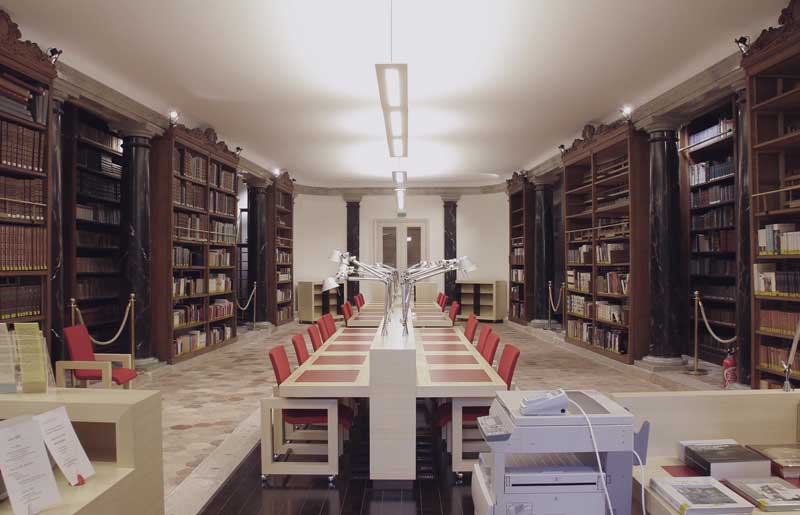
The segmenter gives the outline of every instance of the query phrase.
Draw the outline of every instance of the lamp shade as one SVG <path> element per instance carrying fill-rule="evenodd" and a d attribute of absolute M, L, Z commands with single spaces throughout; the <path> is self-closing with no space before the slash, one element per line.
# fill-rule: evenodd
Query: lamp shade
<path fill-rule="evenodd" d="M 336 263 L 340 263 L 342 259 L 342 252 L 338 250 L 334 250 L 331 254 L 329 258 L 329 260 Z"/>
<path fill-rule="evenodd" d="M 471 272 L 477 269 L 477 267 L 467 256 L 463 256 L 458 259 L 458 267 L 461 272 L 466 273 Z"/>
<path fill-rule="evenodd" d="M 331 277 L 327 277 L 323 282 L 322 287 L 322 292 L 331 290 L 336 289 L 340 286 L 339 285 L 335 278 Z"/>

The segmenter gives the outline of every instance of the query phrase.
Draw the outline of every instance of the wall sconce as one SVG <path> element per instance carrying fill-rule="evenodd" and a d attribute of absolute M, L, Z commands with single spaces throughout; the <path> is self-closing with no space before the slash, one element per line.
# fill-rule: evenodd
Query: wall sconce
<path fill-rule="evenodd" d="M 734 40 L 743 56 L 749 51 L 750 47 L 750 38 L 747 36 L 740 36 Z"/>
<path fill-rule="evenodd" d="M 629 105 L 624 105 L 624 106 L 620 108 L 620 111 L 623 116 L 626 120 L 630 121 L 632 117 L 633 108 Z"/>
<path fill-rule="evenodd" d="M 63 50 L 53 47 L 47 49 L 47 53 L 48 53 L 51 64 L 55 65 L 58 60 L 63 53 Z"/>
<path fill-rule="evenodd" d="M 171 109 L 168 113 L 168 117 L 170 125 L 173 126 L 177 124 L 180 117 L 180 113 L 176 110 L 175 109 Z"/>
<path fill-rule="evenodd" d="M 563 155 L 566 150 L 566 148 L 564 144 L 562 144 L 558 146 L 558 148 L 559 152 Z"/>
<path fill-rule="evenodd" d="M 243 149 L 241 146 L 237 146 L 235 149 L 235 153 L 237 157 L 237 158 L 241 156 L 240 155 Z"/>

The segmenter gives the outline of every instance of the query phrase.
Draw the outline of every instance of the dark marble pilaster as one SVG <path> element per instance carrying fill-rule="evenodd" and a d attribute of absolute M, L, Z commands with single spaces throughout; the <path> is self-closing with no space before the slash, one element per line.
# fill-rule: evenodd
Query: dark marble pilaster
<path fill-rule="evenodd" d="M 532 315 L 534 320 L 547 320 L 549 307 L 548 288 L 548 281 L 552 280 L 553 272 L 553 248 L 554 240 L 552 211 L 553 207 L 552 184 L 534 182 L 534 203 L 533 238 L 534 265 L 533 270 L 533 292 Z M 554 286 L 554 300 L 557 295 L 557 290 Z"/>
<path fill-rule="evenodd" d="M 746 90 L 737 92 L 735 109 L 737 137 L 736 148 L 737 161 L 736 194 L 737 265 L 736 318 L 737 344 L 738 349 L 737 364 L 738 368 L 737 372 L 739 383 L 750 384 L 752 358 L 750 341 L 751 329 L 751 270 L 749 265 L 750 247 L 750 217 L 749 154 L 749 134 L 750 126 L 747 105 Z"/>
<path fill-rule="evenodd" d="M 444 215 L 444 259 L 451 259 L 457 257 L 457 199 L 443 197 Z M 454 271 L 445 273 L 444 278 L 444 293 L 449 297 L 450 301 L 456 299 L 456 281 L 457 273 Z"/>
<path fill-rule="evenodd" d="M 255 298 L 256 304 L 256 322 L 262 322 L 267 320 L 268 264 L 268 253 L 275 250 L 268 248 L 269 237 L 267 221 L 268 213 L 267 204 L 268 188 L 264 186 L 249 186 L 248 191 L 248 273 L 250 282 L 256 282 L 257 286 Z"/>
<path fill-rule="evenodd" d="M 151 339 L 150 268 L 151 264 L 150 235 L 150 191 L 149 178 L 151 139 L 152 133 L 132 131 L 126 131 L 123 141 L 123 171 L 121 183 L 121 248 L 120 258 L 124 284 L 120 300 L 123 305 L 127 304 L 130 292 L 135 294 L 135 316 L 133 321 L 135 330 L 135 358 L 150 358 L 154 355 Z M 129 335 L 125 342 L 119 345 L 121 352 L 127 352 L 130 340 Z"/>
<path fill-rule="evenodd" d="M 553 250 L 553 272 L 552 276 L 553 292 L 554 301 L 558 301 L 558 292 L 561 285 L 565 280 L 564 247 L 565 249 L 564 236 L 563 203 L 563 174 L 560 170 L 553 185 L 552 198 L 553 207 L 552 212 L 554 241 Z M 552 315 L 554 320 L 561 320 L 562 316 L 563 310 L 559 308 L 559 312 Z"/>
<path fill-rule="evenodd" d="M 346 204 L 346 210 L 347 252 L 353 256 L 360 256 L 360 198 L 345 198 Z M 355 303 L 353 299 L 360 291 L 358 281 L 347 281 L 347 297 L 351 304 Z"/>
<path fill-rule="evenodd" d="M 51 139 L 52 143 L 50 159 L 51 165 L 50 183 L 51 197 L 50 213 L 51 233 L 51 263 L 50 286 L 51 335 L 50 342 L 52 360 L 67 359 L 63 338 L 63 330 L 65 323 L 64 283 L 63 220 L 63 199 L 62 178 L 63 156 L 62 129 L 63 101 L 55 98 L 52 103 Z"/>
<path fill-rule="evenodd" d="M 681 358 L 681 347 L 688 337 L 685 315 L 688 298 L 681 272 L 681 253 L 674 250 L 682 242 L 680 180 L 677 144 L 677 134 L 674 129 L 659 129 L 649 131 L 650 157 L 650 197 L 649 201 L 650 223 L 650 253 L 651 319 L 649 352 L 645 359 Z"/>

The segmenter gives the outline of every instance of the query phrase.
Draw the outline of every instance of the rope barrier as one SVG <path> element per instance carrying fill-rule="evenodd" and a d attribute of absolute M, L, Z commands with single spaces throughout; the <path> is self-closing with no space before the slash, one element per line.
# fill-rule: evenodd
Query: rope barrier
<path fill-rule="evenodd" d="M 559 291 L 558 302 L 554 305 L 552 297 L 552 283 L 548 281 L 548 292 L 550 307 L 553 313 L 558 313 L 561 304 L 563 291 L 563 285 Z"/>
<path fill-rule="evenodd" d="M 129 302 L 126 308 L 124 317 L 119 328 L 114 337 L 109 340 L 104 341 L 96 339 L 89 335 L 91 340 L 94 344 L 102 346 L 109 345 L 113 343 L 120 337 L 129 317 L 130 312 L 131 308 L 131 302 Z M 80 310 L 76 305 L 74 308 L 76 312 L 81 325 L 86 325 L 83 319 L 82 314 Z"/>
<path fill-rule="evenodd" d="M 709 324 L 702 301 L 698 300 L 701 315 L 706 328 L 711 336 L 718 342 L 725 345 L 732 343 L 737 339 L 736 335 L 728 339 L 721 338 L 714 332 Z"/>
<path fill-rule="evenodd" d="M 254 284 L 254 287 L 249 297 L 245 306 L 243 307 L 239 304 L 238 300 L 236 300 L 236 304 L 238 309 L 242 311 L 246 311 L 249 307 L 254 297 L 256 290 Z"/>

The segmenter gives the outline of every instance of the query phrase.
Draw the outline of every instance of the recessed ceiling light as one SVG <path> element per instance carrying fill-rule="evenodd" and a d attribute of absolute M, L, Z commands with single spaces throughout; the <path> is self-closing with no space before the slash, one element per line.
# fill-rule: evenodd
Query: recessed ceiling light
<path fill-rule="evenodd" d="M 386 89 L 387 103 L 390 107 L 400 107 L 401 103 L 401 97 L 400 74 L 398 68 L 386 68 L 384 71 L 384 80 Z"/>
<path fill-rule="evenodd" d="M 386 134 L 390 157 L 407 157 L 408 147 L 408 127 L 407 64 L 392 63 L 390 64 L 376 64 L 376 75 L 378 83 L 381 107 L 383 111 Z M 401 139 L 400 143 L 395 143 L 396 139 Z"/>
<path fill-rule="evenodd" d="M 390 117 L 391 135 L 394 137 L 398 137 L 402 136 L 403 132 L 403 113 L 400 111 L 393 111 L 390 113 Z"/>

